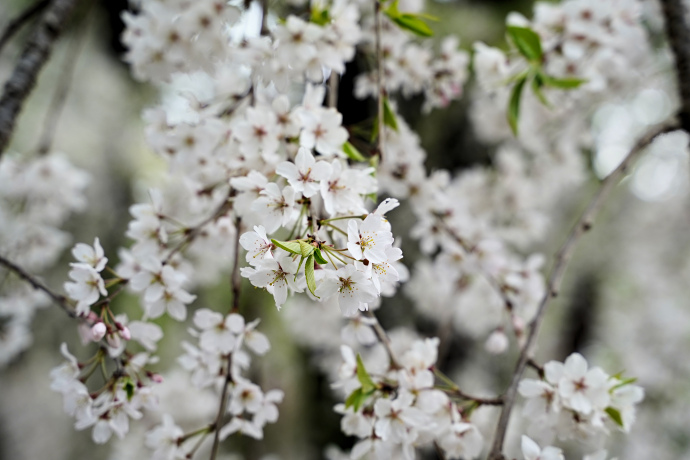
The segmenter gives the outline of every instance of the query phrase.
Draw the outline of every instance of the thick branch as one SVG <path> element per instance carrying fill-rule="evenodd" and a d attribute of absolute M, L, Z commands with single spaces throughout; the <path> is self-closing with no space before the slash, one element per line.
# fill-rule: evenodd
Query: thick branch
<path fill-rule="evenodd" d="M 50 0 L 41 0 L 26 9 L 15 18 L 10 21 L 0 37 L 0 51 L 14 35 L 16 33 L 37 14 L 39 13 L 49 4 Z"/>
<path fill-rule="evenodd" d="M 12 135 L 16 119 L 20 111 L 24 101 L 28 96 L 36 83 L 37 76 L 49 57 L 55 42 L 59 36 L 77 1 L 78 0 L 53 0 L 27 42 L 16 66 L 11 76 L 5 85 L 3 94 L 0 98 L 0 157 L 6 148 Z"/>
<path fill-rule="evenodd" d="M 666 31 L 670 46 L 675 56 L 676 72 L 679 94 L 681 101 L 681 107 L 679 113 L 681 128 L 690 133 L 690 29 L 686 21 L 687 13 L 683 0 L 661 0 L 662 9 L 665 20 Z"/>
<path fill-rule="evenodd" d="M 572 257 L 575 247 L 581 236 L 591 228 L 595 218 L 612 189 L 623 177 L 642 151 L 659 135 L 678 129 L 677 123 L 666 123 L 653 128 L 635 144 L 621 164 L 607 177 L 603 180 L 598 190 L 577 222 L 557 254 L 547 283 L 546 292 L 539 305 L 537 313 L 531 322 L 528 336 L 520 355 L 509 387 L 504 396 L 504 405 L 499 419 L 493 444 L 488 459 L 493 460 L 506 460 L 502 453 L 503 444 L 509 420 L 515 401 L 517 393 L 517 388 L 526 367 L 532 355 L 538 333 L 550 300 L 558 295 L 567 265 Z"/>
<path fill-rule="evenodd" d="M 20 267 L 2 256 L 0 256 L 0 265 L 3 265 L 16 274 L 22 279 L 32 285 L 33 288 L 42 291 L 46 294 L 61 308 L 72 318 L 76 318 L 76 314 L 65 296 L 58 294 L 54 292 L 37 279 Z"/>

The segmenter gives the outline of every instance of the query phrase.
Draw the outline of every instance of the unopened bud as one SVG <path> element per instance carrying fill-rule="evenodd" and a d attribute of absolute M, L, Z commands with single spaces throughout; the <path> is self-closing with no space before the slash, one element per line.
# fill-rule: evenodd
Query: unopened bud
<path fill-rule="evenodd" d="M 500 354 L 506 351 L 509 345 L 509 340 L 507 336 L 504 332 L 502 328 L 498 328 L 491 333 L 487 339 L 485 343 L 485 347 L 486 351 L 492 354 Z"/>
<path fill-rule="evenodd" d="M 97 342 L 101 340 L 105 335 L 107 331 L 106 325 L 102 322 L 98 322 L 91 327 L 90 332 L 90 337 L 92 341 Z"/>
<path fill-rule="evenodd" d="M 127 326 L 122 326 L 120 329 L 120 335 L 123 339 L 128 341 L 131 340 L 131 335 L 130 331 Z"/>
<path fill-rule="evenodd" d="M 119 348 L 121 343 L 120 336 L 117 334 L 111 334 L 107 335 L 106 340 L 108 344 L 110 347 L 115 349 Z"/>

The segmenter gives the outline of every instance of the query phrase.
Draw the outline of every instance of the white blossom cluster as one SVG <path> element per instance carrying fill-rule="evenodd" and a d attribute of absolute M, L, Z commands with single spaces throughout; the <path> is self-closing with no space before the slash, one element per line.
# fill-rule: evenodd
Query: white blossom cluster
<path fill-rule="evenodd" d="M 385 90 L 389 93 L 401 92 L 406 98 L 423 92 L 425 98 L 423 108 L 424 112 L 428 112 L 432 109 L 447 107 L 452 101 L 460 98 L 463 93 L 463 88 L 468 76 L 469 53 L 459 48 L 459 39 L 454 36 L 445 37 L 436 56 L 428 43 L 418 43 L 412 39 L 412 35 L 401 29 L 385 16 L 382 21 L 381 34 L 381 44 L 383 59 L 383 80 Z M 370 72 L 359 75 L 356 82 L 355 97 L 362 98 L 377 95 L 379 90 L 377 84 L 378 68 Z M 370 52 L 374 51 L 376 40 L 374 16 L 369 16 L 363 32 L 363 44 Z"/>
<path fill-rule="evenodd" d="M 568 357 L 564 363 L 550 361 L 544 365 L 544 378 L 540 380 L 526 379 L 521 382 L 518 388 L 519 393 L 527 399 L 523 412 L 530 422 L 530 431 L 539 434 L 540 439 L 548 439 L 554 435 L 561 439 L 576 437 L 581 438 L 590 438 L 599 434 L 608 434 L 611 427 L 618 427 L 628 432 L 635 419 L 635 405 L 642 401 L 644 394 L 643 388 L 633 384 L 634 379 L 624 379 L 619 376 L 611 376 L 598 367 L 589 368 L 586 360 L 577 352 Z"/>
<path fill-rule="evenodd" d="M 409 348 L 401 354 L 398 366 L 389 366 L 387 355 L 373 355 L 367 362 L 366 370 L 362 368 L 362 360 L 356 358 L 351 348 L 343 346 L 341 352 L 344 361 L 339 370 L 339 381 L 335 384 L 349 394 L 356 395 L 363 400 L 339 405 L 335 409 L 344 415 L 341 424 L 343 433 L 361 438 L 352 449 L 351 458 L 394 458 L 415 459 L 415 448 L 437 443 L 448 459 L 477 458 L 484 448 L 484 439 L 478 428 L 468 420 L 472 410 L 465 400 L 463 404 L 445 392 L 436 388 L 433 367 L 436 363 L 439 340 L 435 338 L 413 341 Z M 369 381 L 361 375 L 368 372 L 371 376 Z"/>
<path fill-rule="evenodd" d="M 86 207 L 85 190 L 90 178 L 85 172 L 73 166 L 64 155 L 57 153 L 25 159 L 6 153 L 0 163 L 0 254 L 22 267 L 30 273 L 40 273 L 55 263 L 62 252 L 70 243 L 71 237 L 60 228 L 72 213 L 83 211 Z M 0 366 L 1 368 L 32 343 L 30 325 L 36 309 L 47 305 L 46 298 L 1 267 L 0 276 L 4 280 L 0 297 Z"/>

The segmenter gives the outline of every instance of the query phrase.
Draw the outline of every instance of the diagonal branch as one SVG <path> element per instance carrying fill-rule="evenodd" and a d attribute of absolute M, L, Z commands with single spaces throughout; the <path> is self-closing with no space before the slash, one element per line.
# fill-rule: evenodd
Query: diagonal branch
<path fill-rule="evenodd" d="M 37 14 L 47 7 L 51 0 L 41 0 L 26 9 L 15 18 L 9 22 L 0 37 L 0 51 L 13 36 L 27 23 Z"/>
<path fill-rule="evenodd" d="M 33 288 L 42 291 L 50 297 L 52 301 L 56 303 L 61 308 L 72 318 L 76 318 L 77 316 L 71 305 L 65 296 L 58 294 L 54 292 L 33 276 L 27 273 L 24 269 L 0 255 L 0 265 L 4 266 L 16 274 L 22 279 L 32 285 Z"/>
<path fill-rule="evenodd" d="M 591 229 L 593 222 L 613 188 L 620 181 L 643 150 L 659 135 L 678 129 L 677 122 L 668 122 L 652 128 L 637 142 L 620 165 L 607 177 L 603 180 L 598 190 L 583 213 L 578 220 L 558 252 L 547 283 L 546 292 L 539 305 L 537 313 L 531 322 L 526 342 L 521 352 L 509 387 L 504 396 L 504 405 L 500 416 L 491 450 L 487 460 L 506 460 L 502 453 L 503 444 L 509 420 L 516 398 L 518 385 L 532 355 L 538 333 L 550 300 L 558 295 L 565 271 L 580 238 L 583 234 Z"/>
<path fill-rule="evenodd" d="M 38 73 L 47 61 L 54 45 L 78 0 L 53 0 L 48 7 L 41 20 L 27 42 L 16 66 L 5 86 L 0 101 L 0 157 L 6 148 L 12 135 L 17 117 L 25 100 L 28 96 L 36 83 Z"/>

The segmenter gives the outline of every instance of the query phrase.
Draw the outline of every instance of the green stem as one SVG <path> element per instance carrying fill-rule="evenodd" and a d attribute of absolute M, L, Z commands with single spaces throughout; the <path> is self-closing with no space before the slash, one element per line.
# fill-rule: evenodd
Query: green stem
<path fill-rule="evenodd" d="M 320 220 L 319 223 L 321 225 L 326 224 L 330 222 L 341 220 L 352 219 L 365 219 L 367 215 L 363 214 L 364 215 L 344 216 L 337 217 L 326 219 Z"/>

